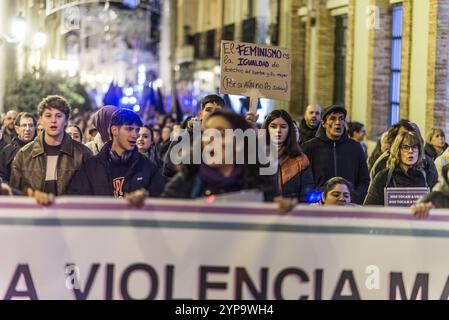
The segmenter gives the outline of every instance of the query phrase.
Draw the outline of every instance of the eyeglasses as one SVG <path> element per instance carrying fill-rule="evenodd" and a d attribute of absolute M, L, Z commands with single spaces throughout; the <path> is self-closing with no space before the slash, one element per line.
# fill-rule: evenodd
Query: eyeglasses
<path fill-rule="evenodd" d="M 30 127 L 28 128 L 33 128 L 36 126 L 33 124 L 21 124 L 19 127 L 24 129 Z"/>
<path fill-rule="evenodd" d="M 406 152 L 410 151 L 414 152 L 419 150 L 419 147 L 416 145 L 412 146 L 406 145 L 401 145 L 401 150 Z"/>

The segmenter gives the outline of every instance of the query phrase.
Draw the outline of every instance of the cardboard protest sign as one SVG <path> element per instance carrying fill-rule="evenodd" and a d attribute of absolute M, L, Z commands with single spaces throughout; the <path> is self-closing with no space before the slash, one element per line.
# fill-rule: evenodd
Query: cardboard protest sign
<path fill-rule="evenodd" d="M 278 100 L 289 101 L 291 88 L 290 84 L 291 80 L 291 54 L 290 49 L 256 44 L 230 41 L 221 41 L 221 83 L 220 92 L 235 95 L 242 95 L 250 97 L 252 102 L 252 106 L 251 111 L 253 112 L 254 101 L 257 108 L 257 98 L 266 98 Z"/>

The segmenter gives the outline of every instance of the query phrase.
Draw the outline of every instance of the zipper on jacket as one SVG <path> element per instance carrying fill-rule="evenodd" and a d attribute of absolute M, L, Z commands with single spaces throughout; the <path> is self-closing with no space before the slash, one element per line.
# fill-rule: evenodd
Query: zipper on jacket
<path fill-rule="evenodd" d="M 334 166 L 334 177 L 337 177 L 338 176 L 337 171 L 337 160 L 336 155 L 337 157 L 336 150 L 336 142 L 333 142 L 333 150 Z"/>

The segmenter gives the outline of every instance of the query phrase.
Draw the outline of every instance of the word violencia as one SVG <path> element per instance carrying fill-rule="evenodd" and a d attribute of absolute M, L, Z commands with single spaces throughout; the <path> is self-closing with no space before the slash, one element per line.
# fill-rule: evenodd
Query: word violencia
<path fill-rule="evenodd" d="M 217 266 L 198 266 L 197 288 L 192 288 L 191 296 L 181 296 L 176 294 L 174 290 L 184 282 L 176 276 L 177 268 L 173 265 L 167 265 L 161 270 L 144 263 L 132 264 L 123 269 L 119 269 L 115 264 L 105 264 L 93 263 L 82 279 L 78 279 L 79 272 L 74 272 L 75 268 L 65 269 L 66 283 L 51 283 L 51 286 L 61 287 L 61 290 L 71 290 L 74 300 L 99 299 L 152 300 L 157 299 L 172 300 L 176 299 L 185 300 L 197 299 L 204 300 L 214 298 L 209 295 L 219 293 L 235 300 L 249 299 L 264 300 L 270 299 L 281 300 L 287 299 L 310 300 L 358 300 L 363 299 L 362 295 L 367 289 L 361 286 L 361 281 L 356 279 L 354 270 L 343 270 L 337 273 L 338 277 L 331 277 L 322 269 L 316 269 L 309 272 L 297 267 L 288 267 L 276 272 L 266 268 L 260 268 L 257 273 L 252 273 L 243 267 Z M 39 288 L 35 283 L 43 283 L 42 279 L 35 277 L 29 264 L 17 265 L 2 297 L 6 300 L 18 298 L 35 300 L 40 299 L 58 299 L 62 297 L 49 297 L 44 294 L 40 295 Z M 385 292 L 388 296 L 378 298 L 387 300 L 428 299 L 429 285 L 429 273 L 418 273 L 413 283 L 405 285 L 402 272 L 390 272 L 389 277 L 389 286 Z M 144 290 L 143 298 L 142 292 L 136 293 L 132 285 L 131 276 L 136 274 L 145 275 L 148 281 L 143 284 Z M 446 301 L 449 297 L 449 276 L 441 292 L 440 299 Z M 325 296 L 323 288 L 333 288 L 332 293 Z M 97 293 L 95 297 L 91 295 L 93 287 L 97 289 Z M 103 296 L 98 296 L 99 289 L 103 292 Z M 288 288 L 289 294 L 284 295 Z M 76 266 L 74 263 L 66 266 Z M 85 284 L 81 288 L 80 283 Z"/>

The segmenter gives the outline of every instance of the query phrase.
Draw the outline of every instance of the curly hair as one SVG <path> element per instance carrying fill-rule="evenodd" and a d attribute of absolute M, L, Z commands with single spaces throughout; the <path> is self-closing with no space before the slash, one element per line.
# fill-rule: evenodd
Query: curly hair
<path fill-rule="evenodd" d="M 386 167 L 387 169 L 392 170 L 400 166 L 401 160 L 401 148 L 403 143 L 407 143 L 412 146 L 418 146 L 418 159 L 416 163 L 411 168 L 419 170 L 424 167 L 424 147 L 422 141 L 416 132 L 403 132 L 396 137 L 390 149 L 390 155 Z"/>
<path fill-rule="evenodd" d="M 37 107 L 39 116 L 42 117 L 43 114 L 45 110 L 54 109 L 56 109 L 63 113 L 66 117 L 66 120 L 69 120 L 71 109 L 70 105 L 69 104 L 66 99 L 61 96 L 55 95 L 49 95 L 42 100 Z"/>

